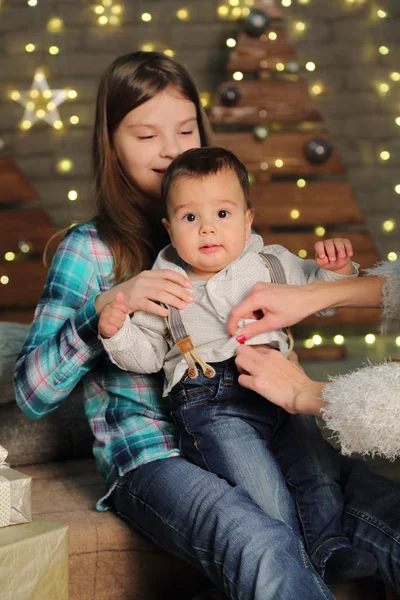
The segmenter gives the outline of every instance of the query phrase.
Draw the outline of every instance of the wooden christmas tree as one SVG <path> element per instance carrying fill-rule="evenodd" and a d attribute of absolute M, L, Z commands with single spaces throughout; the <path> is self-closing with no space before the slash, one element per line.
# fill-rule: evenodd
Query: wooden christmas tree
<path fill-rule="evenodd" d="M 48 240 L 55 231 L 43 210 L 30 204 L 38 198 L 36 194 L 25 177 L 19 171 L 11 157 L 3 156 L 0 159 L 0 321 L 7 321 L 24 322 L 28 323 L 32 320 L 34 309 L 42 293 L 46 275 L 46 269 L 43 263 L 42 254 Z"/>
<path fill-rule="evenodd" d="M 288 42 L 279 8 L 273 0 L 256 0 L 239 34 L 235 48 L 230 55 L 227 68 L 231 78 L 220 85 L 209 112 L 215 133 L 214 143 L 234 151 L 248 167 L 251 179 L 251 197 L 256 213 L 254 227 L 263 237 L 266 244 L 280 244 L 302 257 L 314 258 L 313 244 L 319 239 L 339 237 L 350 237 L 354 250 L 354 260 L 360 263 L 362 268 L 372 266 L 378 259 L 374 244 L 364 225 L 364 219 L 345 177 L 345 170 L 323 124 L 323 119 L 313 98 L 309 93 L 307 83 L 299 74 L 300 68 L 293 48 Z M 302 324 L 302 330 L 311 332 L 317 326 L 332 328 L 332 333 L 351 327 L 359 327 L 378 323 L 377 310 L 342 309 L 333 318 L 324 320 L 312 316 Z"/>

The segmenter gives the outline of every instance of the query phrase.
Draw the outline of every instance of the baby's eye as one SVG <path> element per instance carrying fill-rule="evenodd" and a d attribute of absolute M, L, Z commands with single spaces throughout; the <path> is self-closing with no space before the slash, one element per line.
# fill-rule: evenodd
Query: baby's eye
<path fill-rule="evenodd" d="M 229 215 L 229 212 L 226 210 L 222 210 L 218 211 L 218 217 L 222 219 L 226 219 Z"/>
<path fill-rule="evenodd" d="M 139 136 L 139 139 L 142 140 L 152 139 L 155 136 L 151 135 L 149 136 Z"/>
<path fill-rule="evenodd" d="M 194 222 L 196 220 L 196 216 L 192 213 L 188 213 L 190 214 L 185 215 L 183 219 L 189 222 Z"/>
<path fill-rule="evenodd" d="M 193 133 L 193 130 L 189 130 L 191 131 L 182 131 L 181 133 L 184 135 L 189 135 Z"/>

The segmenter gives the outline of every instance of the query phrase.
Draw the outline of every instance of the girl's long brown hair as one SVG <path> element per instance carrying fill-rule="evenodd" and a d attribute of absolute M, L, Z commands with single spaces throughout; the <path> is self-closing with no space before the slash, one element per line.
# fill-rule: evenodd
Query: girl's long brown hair
<path fill-rule="evenodd" d="M 113 279 L 117 283 L 126 279 L 149 267 L 159 249 L 160 240 L 164 240 L 164 230 L 159 218 L 155 218 L 150 199 L 138 190 L 123 169 L 113 148 L 113 135 L 127 113 L 154 97 L 168 86 L 173 86 L 181 95 L 195 104 L 200 137 L 202 147 L 211 144 L 211 129 L 201 104 L 198 91 L 192 78 L 183 66 L 161 53 L 151 52 L 135 52 L 118 58 L 113 62 L 104 74 L 100 83 L 97 98 L 95 124 L 92 146 L 92 154 L 97 210 L 95 221 L 99 234 L 111 250 L 114 258 Z"/>

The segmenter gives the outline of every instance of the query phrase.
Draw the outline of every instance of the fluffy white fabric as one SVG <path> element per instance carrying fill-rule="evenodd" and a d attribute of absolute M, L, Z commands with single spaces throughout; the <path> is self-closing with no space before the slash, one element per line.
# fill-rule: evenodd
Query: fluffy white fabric
<path fill-rule="evenodd" d="M 400 363 L 387 363 L 380 365 L 372 365 L 358 370 L 349 374 L 333 378 L 325 388 L 322 395 L 323 400 L 327 402 L 327 408 L 323 409 L 322 415 L 341 447 L 343 454 L 357 453 L 372 456 L 379 455 L 393 460 L 400 455 Z"/>
<path fill-rule="evenodd" d="M 382 290 L 382 316 L 381 333 L 400 333 L 400 260 L 393 262 L 381 262 L 374 267 L 365 271 L 369 275 L 374 275 L 383 278 L 384 282 Z"/>

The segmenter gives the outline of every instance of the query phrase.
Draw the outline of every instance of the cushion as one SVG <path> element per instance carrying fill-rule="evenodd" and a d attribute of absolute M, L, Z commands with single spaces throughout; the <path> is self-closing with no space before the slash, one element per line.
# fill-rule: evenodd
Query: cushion
<path fill-rule="evenodd" d="M 0 405 L 14 401 L 13 374 L 14 366 L 18 355 L 21 349 L 29 331 L 30 325 L 8 322 L 0 322 Z"/>

